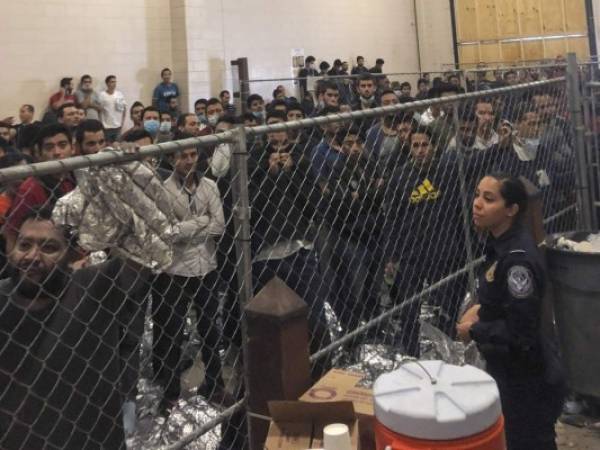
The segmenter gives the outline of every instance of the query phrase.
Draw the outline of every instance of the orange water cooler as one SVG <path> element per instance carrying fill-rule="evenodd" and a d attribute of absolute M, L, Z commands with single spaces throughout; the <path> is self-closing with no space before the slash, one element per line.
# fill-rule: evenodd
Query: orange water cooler
<path fill-rule="evenodd" d="M 496 383 L 487 373 L 472 366 L 458 366 L 447 364 L 441 361 L 407 362 L 397 370 L 379 377 L 374 385 L 373 392 L 374 398 L 376 450 L 506 450 L 503 421 L 499 393 Z"/>

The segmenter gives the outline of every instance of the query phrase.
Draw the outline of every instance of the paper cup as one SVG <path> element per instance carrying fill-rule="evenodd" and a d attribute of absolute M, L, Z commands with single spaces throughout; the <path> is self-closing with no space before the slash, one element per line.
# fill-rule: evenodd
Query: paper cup
<path fill-rule="evenodd" d="M 334 423 L 324 427 L 323 432 L 323 442 L 325 450 L 351 450 L 351 443 L 349 429 L 346 424 Z"/>

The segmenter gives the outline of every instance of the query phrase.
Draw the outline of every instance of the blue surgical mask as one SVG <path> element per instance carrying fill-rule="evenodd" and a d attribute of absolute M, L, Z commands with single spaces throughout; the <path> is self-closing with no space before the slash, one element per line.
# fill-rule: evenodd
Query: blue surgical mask
<path fill-rule="evenodd" d="M 171 130 L 171 122 L 164 121 L 166 122 L 161 122 L 160 125 L 159 131 L 162 133 L 169 133 Z"/>
<path fill-rule="evenodd" d="M 257 120 L 262 121 L 264 117 L 264 111 L 252 111 L 252 113 Z"/>
<path fill-rule="evenodd" d="M 154 119 L 149 119 L 151 120 L 145 120 L 143 123 L 144 129 L 149 132 L 152 136 L 155 136 L 158 132 L 160 125 L 159 121 Z"/>
<path fill-rule="evenodd" d="M 197 116 L 198 120 L 201 122 L 205 123 L 207 119 L 205 114 L 203 113 L 198 113 Z"/>

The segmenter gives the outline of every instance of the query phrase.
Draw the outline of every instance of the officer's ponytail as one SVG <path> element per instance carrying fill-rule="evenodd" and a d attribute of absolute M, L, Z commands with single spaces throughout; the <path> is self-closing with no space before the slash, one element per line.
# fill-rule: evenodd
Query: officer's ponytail
<path fill-rule="evenodd" d="M 500 193 L 505 202 L 507 208 L 516 204 L 519 208 L 518 213 L 515 219 L 516 221 L 520 221 L 524 216 L 527 209 L 528 201 L 528 196 L 526 188 L 523 182 L 519 178 L 507 173 L 498 172 L 488 175 L 488 176 L 495 179 L 501 183 L 500 189 Z"/>

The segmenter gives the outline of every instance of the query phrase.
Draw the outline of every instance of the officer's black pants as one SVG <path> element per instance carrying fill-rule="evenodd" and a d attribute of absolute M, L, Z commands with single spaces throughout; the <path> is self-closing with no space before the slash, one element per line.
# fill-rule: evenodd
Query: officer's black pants
<path fill-rule="evenodd" d="M 542 377 L 532 377 L 525 380 L 516 381 L 494 376 L 499 388 L 503 412 L 505 420 L 505 428 L 507 443 L 507 450 L 557 450 L 555 439 L 555 423 L 561 412 L 564 398 L 564 389 L 560 386 L 553 386 L 544 381 Z"/>

